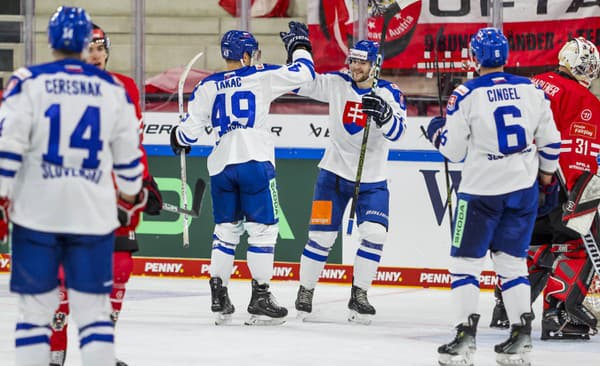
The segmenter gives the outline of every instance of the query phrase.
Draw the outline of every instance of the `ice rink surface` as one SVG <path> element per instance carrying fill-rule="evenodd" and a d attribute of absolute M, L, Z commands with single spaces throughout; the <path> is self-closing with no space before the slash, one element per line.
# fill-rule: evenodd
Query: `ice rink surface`
<path fill-rule="evenodd" d="M 216 326 L 210 308 L 210 294 L 207 280 L 133 277 L 129 283 L 125 302 L 117 328 L 116 341 L 117 356 L 132 366 L 228 365 L 269 366 L 373 366 L 384 365 L 406 366 L 437 365 L 436 347 L 454 338 L 452 308 L 450 304 L 450 292 L 445 290 L 415 289 L 376 287 L 369 291 L 370 302 L 377 308 L 377 314 L 370 326 L 347 323 L 347 303 L 350 291 L 349 286 L 320 284 L 315 291 L 314 306 L 311 323 L 297 320 L 293 304 L 298 286 L 298 282 L 273 282 L 272 290 L 279 302 L 290 310 L 287 323 L 280 326 L 249 327 L 243 325 L 251 290 L 249 281 L 232 281 L 229 286 L 231 299 L 236 307 L 232 325 Z M 577 341 L 544 342 L 540 340 L 540 318 L 534 320 L 532 365 L 547 366 L 569 365 L 584 366 L 600 365 L 600 336 L 595 336 L 589 341 Z M 2 274 L 0 280 L 0 366 L 14 366 L 14 325 L 16 317 L 16 297 L 8 292 L 9 276 Z M 496 365 L 493 345 L 507 339 L 507 331 L 492 330 L 488 326 L 493 305 L 493 293 L 483 291 L 480 301 L 481 322 L 478 330 L 475 366 Z M 80 365 L 75 327 L 69 327 L 70 346 L 66 366 Z M 541 314 L 541 305 L 538 301 L 533 307 L 537 315 Z"/>

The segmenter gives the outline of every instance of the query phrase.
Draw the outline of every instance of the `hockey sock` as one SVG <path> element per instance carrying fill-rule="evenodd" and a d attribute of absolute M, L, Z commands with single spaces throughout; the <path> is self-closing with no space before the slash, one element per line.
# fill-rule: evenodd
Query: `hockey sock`
<path fill-rule="evenodd" d="M 273 273 L 274 249 L 275 243 L 268 245 L 263 244 L 257 245 L 249 244 L 247 254 L 247 263 L 253 279 L 254 279 L 260 284 L 269 283 Z"/>
<path fill-rule="evenodd" d="M 15 346 L 16 366 L 48 365 L 50 361 L 50 349 L 49 340 L 51 332 L 50 324 L 53 314 L 59 303 L 58 290 L 54 289 L 46 293 L 35 295 L 19 295 L 18 300 L 18 309 L 19 313 L 15 333 Z"/>
<path fill-rule="evenodd" d="M 72 316 L 78 326 L 82 364 L 88 366 L 103 366 L 114 365 L 115 361 L 114 342 L 114 325 L 110 318 L 111 308 L 109 302 L 109 296 L 106 294 L 98 294 L 84 293 L 69 288 L 70 305 L 72 310 Z"/>
<path fill-rule="evenodd" d="M 377 271 L 383 248 L 383 244 L 377 244 L 362 240 L 360 246 L 357 251 L 354 264 L 353 279 L 353 284 L 358 287 L 364 290 L 368 290 L 369 289 Z"/>
<path fill-rule="evenodd" d="M 531 308 L 530 299 L 531 291 L 527 275 L 514 278 L 502 278 L 502 295 L 509 320 L 511 324 L 520 324 L 520 316 L 525 313 L 531 312 Z"/>
<path fill-rule="evenodd" d="M 478 314 L 478 305 L 480 292 L 479 281 L 474 275 L 462 274 L 457 274 L 451 273 L 451 296 L 452 302 L 457 308 L 456 314 L 457 314 L 456 324 L 465 323 L 471 314 Z"/>
<path fill-rule="evenodd" d="M 328 257 L 329 249 L 320 245 L 314 241 L 309 239 L 302 254 L 300 264 L 300 284 L 308 289 L 314 289 L 318 281 L 319 276 L 324 267 Z"/>
<path fill-rule="evenodd" d="M 229 243 L 219 239 L 216 235 L 213 235 L 213 248 L 211 254 L 210 270 L 211 277 L 220 277 L 223 283 L 223 286 L 227 286 L 232 272 L 236 245 L 235 243 Z"/>

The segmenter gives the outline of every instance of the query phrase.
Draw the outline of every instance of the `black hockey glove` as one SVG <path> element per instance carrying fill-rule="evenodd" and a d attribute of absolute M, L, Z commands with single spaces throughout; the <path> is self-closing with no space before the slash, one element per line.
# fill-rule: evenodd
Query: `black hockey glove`
<path fill-rule="evenodd" d="M 538 217 L 548 215 L 552 211 L 558 206 L 559 194 L 559 185 L 556 176 L 552 176 L 552 180 L 550 184 L 545 185 L 538 181 L 539 187 L 539 194 L 538 209 L 537 213 Z"/>
<path fill-rule="evenodd" d="M 362 97 L 362 109 L 364 113 L 372 117 L 378 127 L 380 128 L 392 119 L 393 112 L 389 104 L 385 101 L 379 96 L 375 94 L 367 94 Z"/>
<path fill-rule="evenodd" d="M 435 116 L 430 122 L 427 128 L 427 138 L 434 146 L 437 150 L 439 148 L 440 144 L 445 145 L 446 135 L 441 133 L 445 125 L 446 119 L 441 116 Z"/>
<path fill-rule="evenodd" d="M 148 192 L 148 197 L 146 205 L 144 212 L 151 216 L 159 215 L 163 203 L 161 194 L 157 184 L 153 177 L 149 175 L 149 177 L 143 180 L 143 186 Z"/>
<path fill-rule="evenodd" d="M 299 47 L 303 47 L 310 52 L 312 52 L 312 47 L 311 42 L 309 38 L 309 32 L 307 26 L 303 23 L 292 21 L 288 23 L 290 30 L 289 32 L 280 32 L 280 36 L 284 43 L 287 53 L 287 59 L 286 63 L 292 63 L 292 55 L 295 49 Z"/>
<path fill-rule="evenodd" d="M 171 129 L 170 138 L 170 144 L 173 151 L 175 155 L 180 155 L 181 151 L 185 151 L 186 155 L 190 153 L 191 150 L 191 146 L 182 145 L 178 142 L 177 137 L 177 126 L 175 126 Z"/>

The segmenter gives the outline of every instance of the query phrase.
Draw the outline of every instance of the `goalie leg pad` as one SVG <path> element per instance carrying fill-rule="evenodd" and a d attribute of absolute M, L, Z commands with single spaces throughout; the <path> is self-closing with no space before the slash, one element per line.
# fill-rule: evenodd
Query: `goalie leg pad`
<path fill-rule="evenodd" d="M 564 303 L 565 309 L 569 317 L 594 329 L 596 328 L 597 320 L 582 304 L 594 274 L 591 262 L 586 258 L 578 258 L 578 252 L 573 253 L 565 253 L 559 256 L 555 264 L 555 269 L 549 279 L 547 288 L 545 292 L 545 309 L 549 309 L 553 308 L 553 304 L 560 303 Z M 576 258 L 568 258 L 573 255 Z"/>
<path fill-rule="evenodd" d="M 550 275 L 555 256 L 551 251 L 551 245 L 546 244 L 535 248 L 531 248 L 527 259 L 527 263 L 529 275 L 529 279 L 531 288 L 531 303 L 535 302 L 535 301 L 546 285 L 548 278 Z"/>
<path fill-rule="evenodd" d="M 236 248 L 239 243 L 240 237 L 244 231 L 242 222 L 240 222 L 216 224 L 214 228 L 210 267 L 209 271 L 212 277 L 217 277 L 221 279 L 223 283 L 223 286 L 227 286 L 232 272 Z"/>

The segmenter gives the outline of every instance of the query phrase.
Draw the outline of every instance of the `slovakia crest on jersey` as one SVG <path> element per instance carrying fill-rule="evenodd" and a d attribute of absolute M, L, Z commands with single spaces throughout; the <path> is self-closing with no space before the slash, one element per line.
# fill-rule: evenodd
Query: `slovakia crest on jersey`
<path fill-rule="evenodd" d="M 367 115 L 362 112 L 362 104 L 359 102 L 347 101 L 344 108 L 342 119 L 343 125 L 346 130 L 352 135 L 353 135 L 362 130 L 366 124 Z"/>

